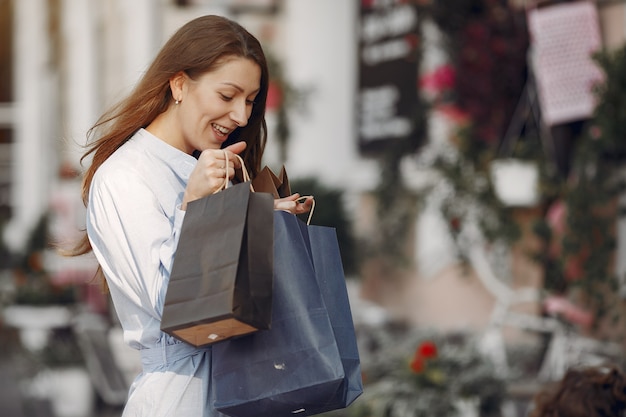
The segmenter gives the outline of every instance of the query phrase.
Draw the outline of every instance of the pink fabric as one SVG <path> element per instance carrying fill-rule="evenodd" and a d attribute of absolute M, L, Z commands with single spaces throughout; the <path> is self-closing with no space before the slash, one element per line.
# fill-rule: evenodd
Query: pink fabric
<path fill-rule="evenodd" d="M 570 3 L 529 10 L 528 19 L 533 57 L 533 63 L 539 94 L 539 99 L 546 125 L 554 125 L 589 118 L 592 114 L 595 107 L 595 99 L 592 89 L 593 85 L 603 79 L 603 74 L 598 66 L 592 59 L 592 54 L 601 49 L 602 43 L 595 3 L 588 1 Z"/>

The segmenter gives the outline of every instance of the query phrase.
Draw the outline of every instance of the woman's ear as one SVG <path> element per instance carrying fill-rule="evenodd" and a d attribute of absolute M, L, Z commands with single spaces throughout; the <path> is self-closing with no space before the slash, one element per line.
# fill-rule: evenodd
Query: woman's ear
<path fill-rule="evenodd" d="M 186 79 L 186 75 L 182 70 L 170 78 L 169 82 L 171 91 L 172 92 L 172 96 L 174 100 L 179 102 L 183 100 L 183 89 Z"/>

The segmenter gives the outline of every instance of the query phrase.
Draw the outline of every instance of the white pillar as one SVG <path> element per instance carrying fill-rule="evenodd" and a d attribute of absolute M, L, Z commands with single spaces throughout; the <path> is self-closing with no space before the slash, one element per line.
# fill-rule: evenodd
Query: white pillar
<path fill-rule="evenodd" d="M 120 3 L 124 26 L 123 31 L 124 35 L 124 84 L 133 85 L 137 82 L 152 60 L 161 45 L 161 23 L 159 19 L 158 8 L 163 7 L 158 1 L 150 0 L 135 0 L 131 1 L 123 0 Z"/>
<path fill-rule="evenodd" d="M 12 196 L 13 216 L 4 233 L 4 240 L 10 250 L 16 251 L 23 248 L 31 231 L 47 207 L 50 172 L 55 163 L 56 158 L 53 145 L 56 133 L 54 120 L 56 120 L 58 107 L 53 100 L 54 90 L 54 72 L 50 60 L 50 49 L 48 27 L 48 2 L 44 0 L 20 0 L 14 2 L 14 73 L 15 119 L 12 176 Z"/>
<path fill-rule="evenodd" d="M 134 86 L 154 56 L 160 44 L 162 38 L 161 31 L 160 11 L 163 6 L 162 1 L 150 0 L 112 0 L 100 3 L 101 35 L 99 52 L 101 61 L 100 71 L 101 105 L 103 110 L 116 103 L 127 95 Z"/>
<path fill-rule="evenodd" d="M 370 161 L 362 159 L 358 152 L 355 133 L 355 93 L 357 85 L 357 42 L 356 33 L 359 2 L 351 1 L 321 0 L 312 1 L 286 0 L 285 5 L 285 74 L 296 88 L 312 89 L 307 102 L 307 114 L 298 114 L 296 110 L 291 110 L 291 136 L 289 140 L 287 167 L 291 177 L 312 176 L 331 186 L 367 189 L 375 187 L 377 183 L 377 166 Z"/>
<path fill-rule="evenodd" d="M 98 85 L 99 75 L 97 54 L 99 50 L 97 40 L 98 23 L 97 18 L 97 3 L 80 0 L 62 0 L 62 30 L 64 69 L 63 98 L 64 118 L 64 144 L 61 159 L 72 164 L 76 169 L 80 168 L 80 158 L 85 151 L 84 146 L 86 142 L 86 132 L 95 122 L 98 116 Z"/>

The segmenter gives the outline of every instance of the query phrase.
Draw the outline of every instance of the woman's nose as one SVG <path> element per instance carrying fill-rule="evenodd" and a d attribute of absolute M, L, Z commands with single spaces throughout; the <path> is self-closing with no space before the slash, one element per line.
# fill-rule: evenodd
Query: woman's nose
<path fill-rule="evenodd" d="M 242 103 L 237 103 L 233 108 L 230 115 L 231 118 L 235 123 L 238 127 L 243 127 L 247 125 L 248 119 L 248 109 L 245 101 Z"/>

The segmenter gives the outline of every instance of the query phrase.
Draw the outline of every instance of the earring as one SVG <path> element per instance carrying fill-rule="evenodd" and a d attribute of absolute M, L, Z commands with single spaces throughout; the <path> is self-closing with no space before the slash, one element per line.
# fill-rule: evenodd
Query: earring
<path fill-rule="evenodd" d="M 175 105 L 177 105 L 181 102 L 179 100 L 175 100 Z"/>

